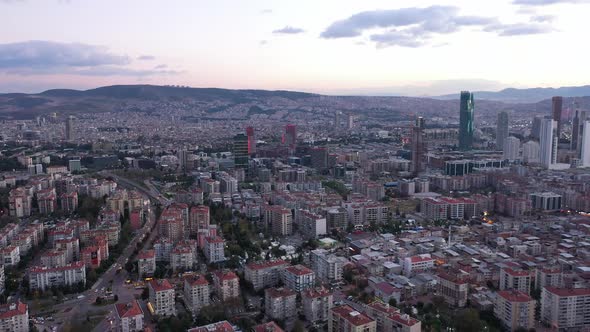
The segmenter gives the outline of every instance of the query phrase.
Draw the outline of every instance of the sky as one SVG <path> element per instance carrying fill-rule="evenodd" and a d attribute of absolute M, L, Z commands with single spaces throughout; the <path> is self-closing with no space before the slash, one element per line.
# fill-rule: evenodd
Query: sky
<path fill-rule="evenodd" d="M 588 41 L 590 0 L 217 0 L 0 0 L 0 92 L 38 92 L 53 88 L 85 89 L 114 84 L 149 84 L 246 89 L 291 90 L 330 94 L 391 95 L 425 96 L 455 93 L 460 90 L 498 90 L 508 87 L 552 87 L 586 85 L 590 76 L 590 67 L 587 63 L 590 50 Z"/>

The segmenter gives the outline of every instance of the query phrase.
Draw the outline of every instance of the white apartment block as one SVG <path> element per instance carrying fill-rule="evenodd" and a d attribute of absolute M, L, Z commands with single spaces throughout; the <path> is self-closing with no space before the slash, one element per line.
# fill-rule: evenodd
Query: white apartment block
<path fill-rule="evenodd" d="M 283 320 L 288 318 L 295 317 L 297 313 L 296 304 L 297 293 L 290 289 L 282 287 L 284 288 L 267 288 L 265 291 L 265 313 L 270 319 L 279 320 Z"/>
<path fill-rule="evenodd" d="M 83 261 L 78 261 L 64 266 L 52 268 L 44 267 L 32 267 L 29 272 L 29 281 L 31 289 L 38 289 L 43 291 L 50 287 L 70 286 L 75 285 L 81 282 L 85 284 L 86 280 L 86 274 L 85 265 Z"/>
<path fill-rule="evenodd" d="M 184 298 L 189 309 L 195 316 L 203 306 L 209 305 L 210 301 L 210 287 L 209 283 L 205 277 L 201 275 L 192 275 L 184 278 Z"/>
<path fill-rule="evenodd" d="M 302 300 L 303 312 L 305 316 L 307 321 L 314 323 L 320 321 L 320 322 L 327 321 L 329 317 L 329 312 L 333 305 L 333 294 L 328 290 L 324 288 L 314 288 L 312 289 L 308 289 L 302 292 Z"/>
<path fill-rule="evenodd" d="M 29 332 L 29 317 L 28 308 L 27 304 L 26 304 L 19 301 L 1 305 L 0 306 L 0 332 Z"/>
<path fill-rule="evenodd" d="M 590 326 L 590 288 L 566 288 L 546 287 L 542 289 L 541 300 L 541 319 L 554 328 L 565 331 L 577 331 L 585 329 Z"/>
<path fill-rule="evenodd" d="M 149 291 L 149 301 L 153 309 L 154 315 L 165 316 L 171 316 L 176 315 L 175 300 L 175 293 L 174 288 L 167 279 L 163 279 L 159 280 L 151 280 L 148 285 Z"/>
<path fill-rule="evenodd" d="M 117 330 L 121 332 L 139 332 L 143 331 L 144 327 L 144 313 L 136 299 L 128 303 L 119 303 L 115 305 L 117 316 Z"/>
<path fill-rule="evenodd" d="M 313 288 L 315 285 L 315 273 L 310 269 L 302 265 L 288 266 L 284 271 L 283 277 L 284 283 L 286 287 L 297 292 L 301 292 L 306 289 Z"/>
<path fill-rule="evenodd" d="M 290 265 L 289 263 L 283 260 L 273 260 L 275 261 L 262 262 L 258 262 L 247 264 L 244 271 L 245 280 L 251 283 L 255 291 L 268 287 L 274 287 L 280 282 L 283 271 L 286 267 Z"/>

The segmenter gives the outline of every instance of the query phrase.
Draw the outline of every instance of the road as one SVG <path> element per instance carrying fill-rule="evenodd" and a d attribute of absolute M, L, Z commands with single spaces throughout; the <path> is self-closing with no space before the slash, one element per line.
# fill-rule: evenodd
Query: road
<path fill-rule="evenodd" d="M 75 298 L 54 306 L 53 309 L 57 312 L 54 316 L 56 322 L 72 322 L 75 318 L 79 321 L 94 313 L 104 311 L 110 311 L 102 322 L 93 331 L 106 331 L 110 330 L 110 320 L 114 319 L 114 309 L 112 305 L 102 307 L 93 305 L 97 296 L 104 296 L 103 288 L 107 289 L 110 285 L 113 289 L 113 294 L 117 294 L 119 302 L 123 303 L 131 301 L 133 299 L 135 291 L 131 285 L 126 285 L 127 273 L 124 269 L 117 273 L 117 268 L 124 267 L 139 242 L 146 246 L 153 240 L 156 232 L 152 232 L 149 237 L 148 241 L 144 241 L 146 235 L 152 229 L 156 221 L 153 204 L 157 202 L 165 206 L 169 204 L 169 201 L 161 196 L 157 191 L 151 190 L 147 190 L 140 185 L 130 180 L 122 178 L 114 174 L 107 172 L 101 172 L 103 175 L 112 177 L 121 186 L 135 189 L 150 198 L 152 205 L 148 218 L 142 229 L 136 232 L 133 238 L 113 265 L 108 268 L 105 272 L 94 284 L 90 289 L 78 295 L 83 295 L 83 298 Z M 62 330 L 64 325 L 59 325 L 57 330 Z"/>

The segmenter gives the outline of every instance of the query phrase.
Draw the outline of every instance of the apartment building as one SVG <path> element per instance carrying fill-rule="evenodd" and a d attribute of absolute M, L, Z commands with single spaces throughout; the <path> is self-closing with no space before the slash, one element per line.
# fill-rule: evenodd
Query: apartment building
<path fill-rule="evenodd" d="M 351 307 L 347 305 L 341 305 L 343 306 L 334 307 L 329 311 L 328 332 L 377 332 L 376 321 L 366 315 L 355 310 Z"/>
<path fill-rule="evenodd" d="M 521 291 L 515 290 L 505 290 L 497 292 L 494 304 L 494 314 L 502 323 L 507 330 L 514 331 L 519 328 L 531 329 L 535 327 L 534 322 L 534 318 L 536 301 L 532 299 L 529 295 Z"/>
<path fill-rule="evenodd" d="M 284 269 L 290 265 L 287 261 L 278 260 L 263 262 L 256 262 L 247 264 L 244 271 L 245 280 L 251 283 L 255 291 L 268 287 L 274 287 L 280 282 Z"/>
<path fill-rule="evenodd" d="M 559 288 L 550 286 L 543 288 L 541 296 L 541 319 L 554 328 L 565 331 L 578 331 L 582 330 L 590 325 L 590 288 Z"/>
<path fill-rule="evenodd" d="M 176 315 L 175 300 L 175 293 L 174 288 L 167 279 L 155 279 L 150 281 L 148 285 L 149 293 L 149 303 L 153 310 L 153 314 L 160 316 L 171 316 Z"/>
<path fill-rule="evenodd" d="M 333 294 L 327 288 L 311 288 L 303 291 L 302 294 L 302 300 L 303 312 L 306 318 L 306 320 L 312 323 L 328 321 L 329 316 L 329 312 L 333 305 Z"/>
<path fill-rule="evenodd" d="M 459 307 L 464 307 L 467 301 L 469 285 L 465 276 L 460 274 L 442 272 L 437 273 L 437 294 L 443 297 L 450 306 Z"/>
<path fill-rule="evenodd" d="M 202 275 L 191 275 L 184 278 L 184 298 L 189 309 L 195 316 L 203 306 L 209 305 L 210 301 L 210 286 L 208 280 Z"/>
<path fill-rule="evenodd" d="M 530 288 L 532 277 L 531 272 L 525 270 L 515 269 L 509 267 L 505 267 L 500 270 L 500 279 L 499 290 L 518 290 L 527 294 L 531 293 L 530 292 Z"/>
<path fill-rule="evenodd" d="M 153 275 L 156 269 L 156 253 L 153 249 L 151 250 L 146 250 L 141 252 L 137 254 L 138 264 L 138 273 L 140 277 L 149 276 Z"/>
<path fill-rule="evenodd" d="M 139 332 L 143 331 L 144 327 L 144 314 L 142 309 L 137 300 L 133 300 L 128 303 L 118 303 L 115 305 L 116 311 L 117 324 L 116 325 L 117 331 L 124 332 Z"/>
<path fill-rule="evenodd" d="M 296 307 L 296 303 L 297 293 L 290 289 L 284 287 L 280 288 L 267 288 L 265 291 L 265 313 L 270 319 L 281 320 L 296 316 L 297 312 Z"/>
<path fill-rule="evenodd" d="M 225 248 L 225 240 L 218 236 L 209 236 L 205 238 L 204 254 L 206 259 L 209 264 L 214 263 L 221 262 L 226 260 L 224 252 Z"/>
<path fill-rule="evenodd" d="M 313 288 L 315 285 L 315 273 L 310 269 L 302 265 L 288 266 L 284 271 L 283 276 L 284 283 L 286 287 L 297 292 L 301 292 L 306 289 Z"/>
<path fill-rule="evenodd" d="M 29 315 L 28 308 L 27 304 L 23 303 L 19 301 L 9 303 L 0 305 L 0 332 L 29 332 Z"/>
<path fill-rule="evenodd" d="M 220 270 L 213 272 L 214 289 L 217 296 L 223 301 L 239 297 L 240 295 L 239 278 L 234 272 L 225 270 Z"/>
<path fill-rule="evenodd" d="M 86 275 L 85 264 L 81 260 L 76 262 L 59 267 L 52 268 L 39 266 L 37 267 L 32 267 L 29 272 L 29 284 L 31 289 L 38 289 L 43 291 L 54 286 L 58 287 L 63 286 L 72 286 L 81 283 L 85 284 L 86 280 Z"/>

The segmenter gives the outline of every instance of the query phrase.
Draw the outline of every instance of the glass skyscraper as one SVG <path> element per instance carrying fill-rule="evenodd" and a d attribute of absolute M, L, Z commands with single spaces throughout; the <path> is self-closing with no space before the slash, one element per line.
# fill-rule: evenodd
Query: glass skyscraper
<path fill-rule="evenodd" d="M 473 145 L 474 119 L 474 98 L 473 94 L 468 91 L 462 91 L 460 97 L 460 117 L 459 140 L 459 150 L 471 150 Z"/>

